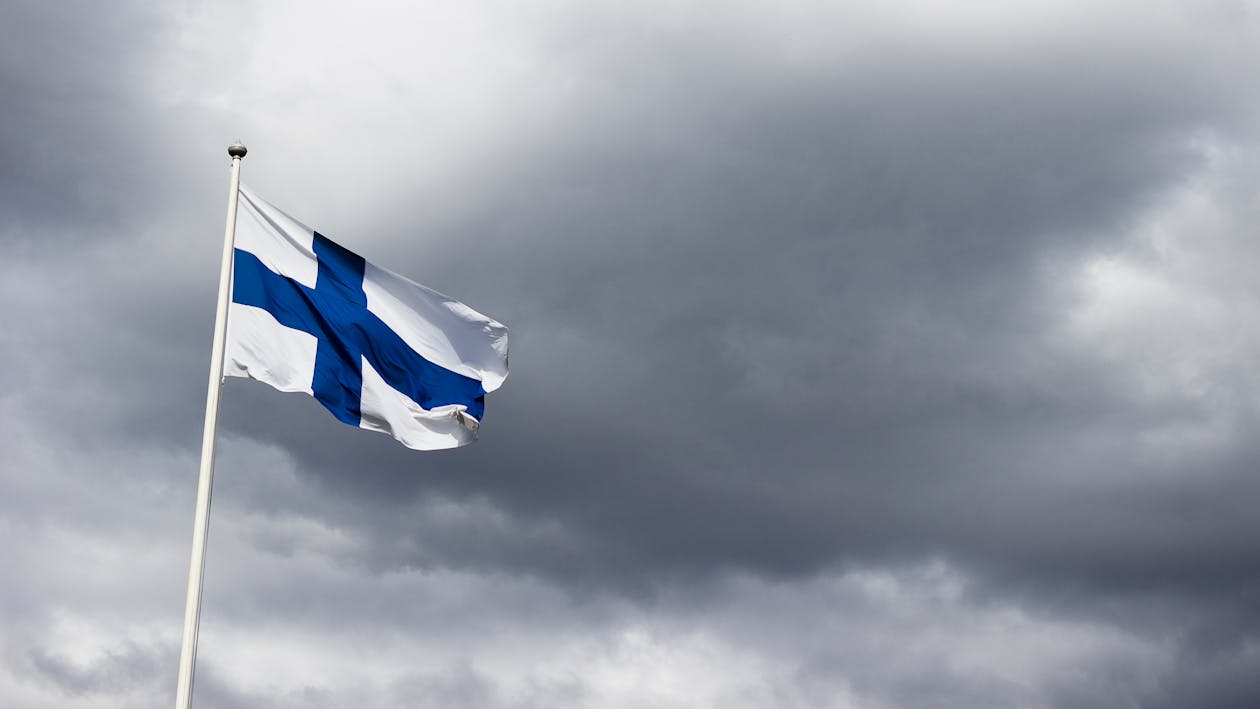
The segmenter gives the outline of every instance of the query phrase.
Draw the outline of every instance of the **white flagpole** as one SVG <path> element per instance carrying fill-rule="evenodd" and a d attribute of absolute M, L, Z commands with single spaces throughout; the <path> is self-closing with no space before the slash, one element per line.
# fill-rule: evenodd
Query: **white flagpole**
<path fill-rule="evenodd" d="M 238 200 L 240 164 L 247 151 L 245 146 L 237 141 L 227 148 L 232 159 L 228 208 L 220 275 L 211 365 L 210 369 L 194 527 L 178 678 L 176 709 L 191 709 L 200 611 L 214 464 L 215 441 L 223 375 L 223 366 L 234 247 L 234 237 Z"/>

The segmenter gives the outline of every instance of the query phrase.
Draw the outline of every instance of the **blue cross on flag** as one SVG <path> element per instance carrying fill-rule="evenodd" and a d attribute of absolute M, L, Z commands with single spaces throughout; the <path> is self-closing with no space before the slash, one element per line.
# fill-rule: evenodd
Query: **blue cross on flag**
<path fill-rule="evenodd" d="M 456 447 L 474 441 L 483 416 L 485 394 L 498 388 L 507 376 L 507 327 L 448 297 L 374 265 L 293 219 L 242 186 L 233 265 L 232 301 L 229 307 L 225 375 L 255 378 L 283 391 L 312 393 L 341 422 L 389 434 L 410 448 L 425 450 Z"/>

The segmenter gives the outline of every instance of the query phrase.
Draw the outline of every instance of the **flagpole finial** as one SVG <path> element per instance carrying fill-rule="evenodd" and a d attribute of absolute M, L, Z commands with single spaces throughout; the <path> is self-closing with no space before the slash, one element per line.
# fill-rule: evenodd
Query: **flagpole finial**
<path fill-rule="evenodd" d="M 228 146 L 227 153 L 234 158 L 243 158 L 247 152 L 246 146 L 238 140 Z"/>

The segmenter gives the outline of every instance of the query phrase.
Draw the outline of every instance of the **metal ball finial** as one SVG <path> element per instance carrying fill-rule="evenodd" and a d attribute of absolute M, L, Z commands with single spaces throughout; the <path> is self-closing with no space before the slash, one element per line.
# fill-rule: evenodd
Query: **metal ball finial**
<path fill-rule="evenodd" d="M 227 153 L 234 158 L 243 158 L 247 152 L 246 146 L 243 145 L 239 140 L 228 146 Z"/>

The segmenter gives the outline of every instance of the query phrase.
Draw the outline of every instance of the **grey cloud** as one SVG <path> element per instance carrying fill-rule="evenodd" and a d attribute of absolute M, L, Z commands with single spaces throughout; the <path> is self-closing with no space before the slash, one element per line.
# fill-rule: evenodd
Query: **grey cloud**
<path fill-rule="evenodd" d="M 1126 215 L 1167 191 L 1202 162 L 1189 140 L 1205 124 L 1204 103 L 1233 107 L 1233 97 L 1210 94 L 1193 71 L 1173 66 L 1158 87 L 1142 81 L 1155 48 L 1116 61 L 1093 77 L 1061 76 L 1047 58 L 1031 67 L 938 63 L 910 81 L 816 82 L 789 93 L 708 71 L 721 63 L 661 48 L 649 61 L 675 69 L 624 80 L 634 114 L 593 109 L 566 124 L 505 184 L 489 184 L 484 201 L 512 214 L 510 239 L 498 223 L 464 226 L 468 244 L 498 233 L 476 267 L 487 279 L 519 335 L 513 388 L 492 401 L 488 431 L 500 420 L 537 421 L 535 429 L 500 432 L 510 443 L 503 460 L 463 455 L 449 465 L 477 473 L 435 480 L 390 475 L 391 485 L 457 487 L 531 510 L 554 505 L 611 563 L 709 559 L 807 569 L 847 553 L 842 538 L 921 548 L 923 534 L 978 525 L 976 536 L 1012 523 L 1002 515 L 973 520 L 967 499 L 982 484 L 992 497 L 1015 496 L 1016 516 L 1028 513 L 1029 474 L 1011 481 L 1011 466 L 1053 475 L 1042 460 L 1022 461 L 1021 446 L 1076 448 L 1090 421 L 1128 403 L 1096 361 L 1056 352 L 1045 328 L 1061 311 L 1039 268 L 1049 259 L 1118 247 Z M 334 451 L 307 448 L 312 470 L 325 460 L 332 476 L 378 442 L 351 443 L 347 434 Z M 690 98 L 712 80 L 722 83 L 727 104 L 718 108 Z M 515 293 L 541 299 L 547 310 L 513 313 Z M 530 461 L 510 455 L 528 440 L 548 441 Z M 888 528 L 907 506 L 919 513 L 906 531 Z M 802 491 L 764 493 L 769 466 L 775 479 Z M 929 483 L 951 508 L 912 493 Z M 672 149 L 683 145 L 707 159 L 680 161 Z M 380 471 L 408 467 L 403 456 L 389 454 Z M 431 270 L 427 254 L 409 273 Z M 616 147 L 594 150 L 611 134 Z M 612 548 L 597 546 L 604 529 Z M 533 415 L 516 412 L 522 398 Z"/>
<path fill-rule="evenodd" d="M 295 518 L 337 530 L 349 540 L 319 557 L 377 580 L 420 569 L 535 579 L 576 604 L 607 596 L 664 613 L 733 572 L 800 586 L 820 574 L 946 559 L 975 580 L 970 593 L 1102 629 L 1137 627 L 1177 639 L 1171 664 L 1155 679 L 1151 662 L 1122 655 L 1084 681 L 1053 677 L 1036 686 L 948 669 L 862 688 L 891 705 L 1069 705 L 1239 703 L 1253 687 L 1256 577 L 1253 383 L 1241 375 L 1256 350 L 1247 322 L 1236 322 L 1219 361 L 1195 361 L 1192 339 L 1205 330 L 1171 320 L 1160 324 L 1186 353 L 1071 330 L 1082 308 L 1081 269 L 1095 259 L 1143 262 L 1165 276 L 1179 266 L 1178 248 L 1206 262 L 1187 288 L 1250 303 L 1255 290 L 1225 262 L 1247 249 L 1248 181 L 1220 153 L 1254 154 L 1256 106 L 1236 68 L 1255 53 L 1243 31 L 1188 6 L 1140 31 L 1099 10 L 1100 31 L 953 42 L 874 28 L 870 40 L 824 16 L 789 40 L 744 10 L 673 29 L 661 18 L 587 10 L 562 18 L 535 14 L 519 31 L 542 47 L 535 70 L 559 87 L 520 88 L 499 118 L 472 129 L 489 143 L 435 186 L 410 162 L 433 137 L 401 132 L 357 136 L 355 160 L 380 159 L 371 186 L 350 169 L 334 200 L 319 199 L 332 177 L 316 179 L 307 198 L 292 176 L 339 167 L 283 143 L 286 120 L 313 132 L 355 122 L 355 102 L 312 80 L 309 101 L 255 116 L 172 95 L 172 76 L 210 93 L 224 86 L 202 59 L 255 82 L 250 57 L 207 47 L 196 12 L 15 7 L 4 35 L 3 236 L 19 256 L 6 266 L 3 396 L 38 426 L 56 428 L 47 445 L 174 451 L 191 458 L 198 440 L 223 192 L 220 128 L 254 128 L 246 178 L 297 196 L 281 206 L 374 260 L 465 300 L 513 328 L 513 375 L 489 401 L 483 441 L 458 452 L 418 456 L 383 437 L 340 426 L 311 401 L 235 380 L 225 388 L 220 484 L 235 513 L 259 519 L 256 530 L 224 546 L 222 568 L 257 574 L 254 584 L 219 596 L 224 618 L 254 618 L 284 604 L 291 586 L 243 562 L 255 553 L 303 576 L 313 544 L 282 524 Z M 367 703 L 511 704 L 476 668 L 365 692 Z M 1157 243 L 1149 224 L 1207 174 L 1214 221 L 1190 219 Z M 349 589 L 312 590 L 289 610 L 309 623 L 354 606 Z M 71 687 L 91 685 L 98 675 L 36 652 L 37 670 Z M 139 461 L 131 480 L 190 488 L 192 478 Z M 225 707 L 258 700 L 223 676 L 203 685 Z M 836 677 L 857 660 L 820 651 L 807 673 Z M 1204 394 L 1160 369 L 1185 360 Z M 581 705 L 587 688 L 560 683 L 555 703 Z M 292 703 L 336 703 L 341 695 L 294 692 Z M 9 487 L 35 490 L 18 469 L 4 468 Z M 245 49 L 263 41 L 248 29 L 227 42 Z M 135 134 L 144 130 L 148 153 L 130 161 Z M 1203 222 L 1219 230 L 1211 239 L 1183 233 Z M 40 396 L 68 384 L 75 399 Z M 79 48 L 49 55 L 50 42 Z"/>
<path fill-rule="evenodd" d="M 36 649 L 30 652 L 29 661 L 35 673 L 42 678 L 55 684 L 61 690 L 72 695 L 105 695 L 116 694 L 146 683 L 160 670 L 157 660 L 159 656 L 150 649 L 131 644 L 116 652 L 112 652 L 86 666 L 78 666 L 62 656 L 44 649 Z"/>

